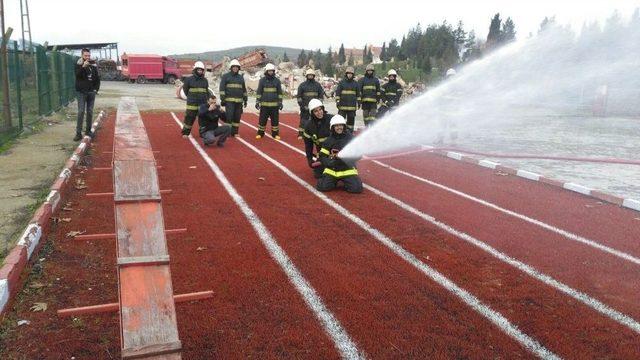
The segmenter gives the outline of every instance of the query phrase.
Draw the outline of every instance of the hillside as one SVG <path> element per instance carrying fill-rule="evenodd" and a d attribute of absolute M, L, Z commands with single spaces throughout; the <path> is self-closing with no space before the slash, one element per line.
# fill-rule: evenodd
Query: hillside
<path fill-rule="evenodd" d="M 272 46 L 257 45 L 255 46 L 247 46 L 224 50 L 211 51 L 199 53 L 192 53 L 169 55 L 175 58 L 185 58 L 197 60 L 205 60 L 220 61 L 224 56 L 228 56 L 231 58 L 237 57 L 243 54 L 256 49 L 261 48 L 265 49 L 270 59 L 281 59 L 285 51 L 290 60 L 295 60 L 302 49 Z"/>

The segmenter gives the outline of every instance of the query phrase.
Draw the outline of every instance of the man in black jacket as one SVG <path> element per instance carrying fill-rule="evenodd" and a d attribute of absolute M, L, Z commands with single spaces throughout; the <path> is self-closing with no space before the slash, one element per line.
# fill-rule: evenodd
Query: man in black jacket
<path fill-rule="evenodd" d="M 245 82 L 243 76 L 239 73 L 240 69 L 240 64 L 238 60 L 234 59 L 230 63 L 230 71 L 222 76 L 219 89 L 221 100 L 221 104 L 225 107 L 225 111 L 232 128 L 232 132 L 235 137 L 239 136 L 239 127 L 244 104 L 245 109 L 247 106 L 248 97 Z"/>
<path fill-rule="evenodd" d="M 346 128 L 346 120 L 340 115 L 336 115 L 330 120 L 331 134 L 328 139 L 324 141 L 320 153 L 320 160 L 324 167 L 323 174 L 318 180 L 316 187 L 319 191 L 329 191 L 337 187 L 338 182 L 342 182 L 344 186 L 344 190 L 350 193 L 361 193 L 363 190 L 363 184 L 353 163 L 345 161 L 338 156 L 340 151 L 352 140 L 353 136 Z"/>
<path fill-rule="evenodd" d="M 358 84 L 354 78 L 354 71 L 353 67 L 348 67 L 345 72 L 345 76 L 343 80 L 341 80 L 336 89 L 336 104 L 339 110 L 338 114 L 346 118 L 347 126 L 351 132 L 354 130 L 356 111 L 360 106 L 361 102 L 360 89 Z"/>
<path fill-rule="evenodd" d="M 91 55 L 89 49 L 84 48 L 81 52 L 81 57 L 78 61 L 75 67 L 75 86 L 77 94 L 78 110 L 77 119 L 76 134 L 73 141 L 78 141 L 82 139 L 82 132 L 83 121 L 86 113 L 85 135 L 92 137 L 95 135 L 91 132 L 93 109 L 96 96 L 100 87 L 100 79 L 96 63 L 90 59 Z"/>
<path fill-rule="evenodd" d="M 232 131 L 231 126 L 227 125 L 228 124 L 219 125 L 219 121 L 227 122 L 225 114 L 217 104 L 215 95 L 211 94 L 207 104 L 200 105 L 198 117 L 200 138 L 203 138 L 203 142 L 205 146 L 211 146 L 216 145 L 221 148 Z"/>
<path fill-rule="evenodd" d="M 300 108 L 300 119 L 298 133 L 298 140 L 302 139 L 305 126 L 310 116 L 310 111 L 308 105 L 312 99 L 317 99 L 322 100 L 325 95 L 324 89 L 320 83 L 315 80 L 315 70 L 310 68 L 305 71 L 306 80 L 299 85 L 296 96 L 297 98 L 297 102 Z"/>
<path fill-rule="evenodd" d="M 330 129 L 329 124 L 331 119 L 331 115 L 327 114 L 321 101 L 317 99 L 312 99 L 308 104 L 310 115 L 309 119 L 305 125 L 303 132 L 306 156 L 309 167 L 313 169 L 314 177 L 319 178 L 322 174 L 323 170 L 323 166 L 317 159 L 317 154 L 319 153 L 323 143 L 330 134 Z M 316 151 L 314 155 L 314 146 Z"/>
<path fill-rule="evenodd" d="M 202 61 L 197 61 L 194 65 L 192 76 L 186 78 L 182 88 L 187 97 L 185 117 L 182 132 L 183 137 L 187 137 L 190 133 L 201 105 L 206 104 L 209 96 L 208 80 L 204 77 L 205 67 Z"/>
<path fill-rule="evenodd" d="M 255 107 L 260 111 L 259 116 L 259 124 L 256 138 L 260 139 L 264 136 L 267 122 L 270 117 L 271 120 L 271 136 L 277 140 L 280 140 L 279 131 L 279 112 L 283 107 L 283 96 L 281 83 L 279 79 L 275 77 L 275 67 L 272 63 L 265 66 L 265 76 L 260 79 L 256 93 L 256 102 Z"/>

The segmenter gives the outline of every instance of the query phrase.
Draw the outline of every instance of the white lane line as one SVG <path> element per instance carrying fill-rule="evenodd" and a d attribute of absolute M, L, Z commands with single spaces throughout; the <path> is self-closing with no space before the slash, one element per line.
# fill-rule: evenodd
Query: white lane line
<path fill-rule="evenodd" d="M 563 236 L 568 239 L 580 243 L 638 265 L 640 265 L 640 258 L 624 252 L 599 243 L 571 232 L 567 231 L 541 221 L 499 206 L 495 204 L 441 184 L 413 174 L 377 160 L 371 160 L 376 164 L 395 172 L 454 194 L 482 205 L 540 227 Z M 578 185 L 573 184 L 568 185 L 570 189 L 584 194 L 587 189 Z M 480 165 L 491 168 L 494 168 L 499 164 L 483 160 Z M 523 171 L 520 176 L 528 178 L 533 178 L 535 174 Z M 281 122 L 280 124 L 292 129 L 297 130 Z"/>
<path fill-rule="evenodd" d="M 541 272 L 535 268 L 512 257 L 475 238 L 444 223 L 437 221 L 434 217 L 419 210 L 406 203 L 367 184 L 364 184 L 365 188 L 405 210 L 413 214 L 447 232 L 479 248 L 498 259 L 512 266 L 551 287 L 571 297 L 612 320 L 640 334 L 640 323 L 631 317 L 614 309 L 598 300 L 557 280 L 552 277 Z M 274 140 L 285 146 L 303 155 L 304 152 L 283 141 Z M 253 127 L 252 125 L 245 123 L 248 126 Z"/>
<path fill-rule="evenodd" d="M 189 138 L 190 142 L 207 164 L 246 217 L 274 260 L 278 263 L 301 296 L 320 321 L 326 331 L 332 339 L 341 356 L 346 359 L 361 359 L 366 357 L 351 338 L 338 320 L 324 304 L 315 290 L 304 277 L 286 253 L 278 244 L 271 233 L 226 177 L 221 170 L 191 135 Z M 182 124 L 172 111 L 172 114 L 175 121 L 181 128 Z"/>
<path fill-rule="evenodd" d="M 299 177 L 283 165 L 243 139 L 238 138 L 239 141 L 278 168 L 291 178 L 346 218 L 350 220 L 367 232 L 398 256 L 410 264 L 457 297 L 474 310 L 499 328 L 505 333 L 530 351 L 542 358 L 549 359 L 558 359 L 559 357 L 530 336 L 524 333 L 501 314 L 483 303 L 475 296 L 459 286 L 442 274 L 421 261 L 416 257 L 378 230 L 374 228 L 363 220 L 322 193 L 317 190 L 311 185 Z M 278 141 L 282 144 L 301 152 L 287 143 Z M 243 120 L 245 125 L 258 129 Z"/>

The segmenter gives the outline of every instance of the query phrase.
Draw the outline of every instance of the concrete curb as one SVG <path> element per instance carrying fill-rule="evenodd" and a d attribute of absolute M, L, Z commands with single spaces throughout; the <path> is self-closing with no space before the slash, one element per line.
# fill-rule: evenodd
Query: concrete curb
<path fill-rule="evenodd" d="M 477 165 L 533 181 L 539 182 L 558 187 L 592 197 L 602 201 L 640 212 L 640 201 L 628 198 L 624 198 L 599 191 L 585 186 L 570 182 L 565 182 L 551 178 L 535 173 L 529 171 L 502 166 L 498 163 L 484 159 L 479 159 L 474 157 L 451 151 L 435 150 L 428 146 L 423 146 L 423 150 L 449 158 Z"/>
<path fill-rule="evenodd" d="M 63 169 L 52 185 L 46 200 L 35 212 L 20 238 L 16 246 L 12 249 L 4 260 L 0 272 L 0 315 L 4 314 L 6 309 L 21 287 L 20 276 L 29 261 L 42 245 L 41 239 L 46 239 L 50 223 L 50 217 L 58 211 L 65 195 L 72 172 L 86 152 L 92 140 L 89 136 L 85 136 L 65 164 Z M 105 111 L 101 111 L 92 125 L 92 132 L 96 132 L 105 115 Z"/>

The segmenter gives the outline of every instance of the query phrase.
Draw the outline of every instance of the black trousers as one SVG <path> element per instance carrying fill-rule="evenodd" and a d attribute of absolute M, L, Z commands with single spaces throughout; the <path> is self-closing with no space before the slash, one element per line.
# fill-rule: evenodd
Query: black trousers
<path fill-rule="evenodd" d="M 345 118 L 347 123 L 347 127 L 352 131 L 354 130 L 355 119 L 356 115 L 356 111 L 345 111 L 341 110 L 337 113 Z"/>
<path fill-rule="evenodd" d="M 300 138 L 303 134 L 304 128 L 306 125 L 310 117 L 310 114 L 308 110 L 301 110 L 300 115 L 300 119 L 298 131 L 298 135 Z"/>
<path fill-rule="evenodd" d="M 182 130 L 182 134 L 185 135 L 189 135 L 190 133 L 196 118 L 198 114 L 198 110 L 191 110 L 187 109 L 185 113 L 184 122 Z"/>
<path fill-rule="evenodd" d="M 77 118 L 76 133 L 80 134 L 82 130 L 83 122 L 85 123 L 85 132 L 86 134 L 90 133 L 92 125 L 93 119 L 93 111 L 95 100 L 96 94 L 93 90 L 89 92 L 77 92 L 77 99 L 78 107 Z M 85 117 L 86 113 L 86 121 L 83 121 Z"/>
<path fill-rule="evenodd" d="M 275 137 L 275 136 L 279 135 L 279 111 L 277 107 L 261 107 L 259 115 L 259 123 L 258 130 L 257 134 L 262 136 L 264 135 L 268 119 L 271 119 L 271 135 Z"/>
<path fill-rule="evenodd" d="M 226 102 L 225 107 L 227 122 L 231 124 L 232 128 L 232 134 L 234 135 L 238 134 L 239 130 L 241 116 L 243 112 L 243 104 L 234 102 Z"/>
<path fill-rule="evenodd" d="M 344 190 L 350 193 L 361 193 L 363 190 L 363 185 L 361 180 L 358 175 L 349 176 L 342 178 L 338 178 L 327 174 L 323 174 L 318 180 L 316 187 L 317 190 L 324 192 L 332 190 L 336 188 L 339 181 L 342 181 L 344 186 Z"/>
<path fill-rule="evenodd" d="M 367 127 L 371 126 L 376 118 L 377 112 L 377 104 L 373 102 L 366 102 L 362 104 L 362 110 L 364 123 Z"/>

